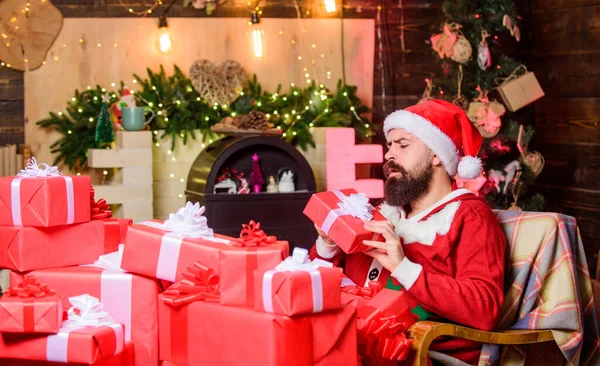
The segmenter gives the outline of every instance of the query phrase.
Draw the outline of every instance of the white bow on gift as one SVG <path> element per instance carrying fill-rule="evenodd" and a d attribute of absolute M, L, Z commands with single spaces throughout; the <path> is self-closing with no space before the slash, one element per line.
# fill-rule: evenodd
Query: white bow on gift
<path fill-rule="evenodd" d="M 288 257 L 283 261 L 275 267 L 275 271 L 298 271 L 302 270 L 309 271 L 317 269 L 320 267 L 327 268 L 333 268 L 333 263 L 325 261 L 317 258 L 311 261 L 309 257 L 309 251 L 303 248 L 294 248 L 292 255 Z"/>
<path fill-rule="evenodd" d="M 92 326 L 96 327 L 115 324 L 115 321 L 104 311 L 102 311 L 104 305 L 100 301 L 99 299 L 88 294 L 85 294 L 68 298 L 72 306 L 68 311 L 68 320 L 62 323 L 61 327 L 63 328 L 87 326 Z"/>
<path fill-rule="evenodd" d="M 22 171 L 16 175 L 19 177 L 41 177 L 60 176 L 63 174 L 58 171 L 57 166 L 51 166 L 45 163 L 38 164 L 34 156 L 28 160 L 25 169 L 21 170 Z"/>
<path fill-rule="evenodd" d="M 350 196 L 346 196 L 340 190 L 334 190 L 333 192 L 341 201 L 338 205 L 339 209 L 334 209 L 330 211 L 323 222 L 321 229 L 328 234 L 332 226 L 337 219 L 342 216 L 349 215 L 360 219 L 365 222 L 367 222 L 373 219 L 373 214 L 371 213 L 375 208 L 370 204 L 367 196 L 363 193 L 350 194 Z"/>
<path fill-rule="evenodd" d="M 164 222 L 164 226 L 168 229 L 188 237 L 196 238 L 199 237 L 213 237 L 214 233 L 212 229 L 208 227 L 206 217 L 202 216 L 205 211 L 205 207 L 200 205 L 198 202 L 194 204 L 187 202 L 185 207 L 180 208 L 176 213 L 169 214 L 169 219 Z"/>
<path fill-rule="evenodd" d="M 124 244 L 118 244 L 118 251 L 113 252 L 101 255 L 98 258 L 93 265 L 104 269 L 120 271 L 125 271 L 121 267 L 122 260 L 124 249 Z"/>
<path fill-rule="evenodd" d="M 339 207 L 353 216 L 359 218 L 364 221 L 369 221 L 373 219 L 373 216 L 371 212 L 375 209 L 369 202 L 368 197 L 363 193 L 352 194 L 348 196 L 342 194 L 341 196 L 336 193 L 340 191 L 335 191 L 336 195 L 342 200 L 338 203 L 338 207 Z"/>

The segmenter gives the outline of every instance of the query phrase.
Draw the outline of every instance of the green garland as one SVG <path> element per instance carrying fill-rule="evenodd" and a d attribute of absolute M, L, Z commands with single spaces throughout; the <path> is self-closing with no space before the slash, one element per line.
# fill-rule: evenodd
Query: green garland
<path fill-rule="evenodd" d="M 271 123 L 282 130 L 282 138 L 290 144 L 300 146 L 303 150 L 315 145 L 310 127 L 354 127 L 360 141 L 372 135 L 369 121 L 362 115 L 370 110 L 356 97 L 356 86 L 343 85 L 340 80 L 334 92 L 314 82 L 304 88 L 299 88 L 292 85 L 288 93 L 281 93 L 281 86 L 273 93 L 264 91 L 255 76 L 247 84 L 236 100 L 230 105 L 209 105 L 192 86 L 191 80 L 175 65 L 173 75 L 167 76 L 162 65 L 157 73 L 147 69 L 147 79 L 134 74 L 136 81 L 142 88 L 134 93 L 138 106 L 147 106 L 155 112 L 156 116 L 149 125 L 155 141 L 171 136 L 172 145 L 171 150 L 175 148 L 177 139 L 181 138 L 184 144 L 196 139 L 195 130 L 200 130 L 203 142 L 219 138 L 209 129 L 225 117 L 246 114 L 253 110 L 264 112 Z M 65 113 L 50 113 L 49 117 L 36 123 L 40 126 L 57 130 L 64 136 L 51 145 L 51 152 L 57 154 L 54 164 L 62 162 L 72 168 L 78 169 L 87 166 L 87 149 L 103 147 L 95 143 L 95 132 L 104 93 L 109 95 L 111 104 L 117 101 L 124 85 L 121 81 L 119 91 L 109 91 L 99 86 L 80 92 L 76 90 L 74 96 L 68 104 Z"/>

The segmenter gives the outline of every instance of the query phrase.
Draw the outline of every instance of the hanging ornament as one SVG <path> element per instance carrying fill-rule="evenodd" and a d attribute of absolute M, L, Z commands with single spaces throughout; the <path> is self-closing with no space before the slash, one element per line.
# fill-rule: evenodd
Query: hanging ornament
<path fill-rule="evenodd" d="M 418 104 L 420 104 L 429 100 L 435 99 L 431 96 L 432 91 L 434 86 L 431 79 L 427 78 L 425 79 L 426 85 L 426 87 L 423 93 L 422 97 L 419 101 Z"/>
<path fill-rule="evenodd" d="M 205 99 L 210 104 L 216 103 L 222 105 L 229 104 L 239 97 L 239 93 L 243 88 L 247 80 L 247 75 L 240 63 L 232 60 L 227 60 L 217 66 L 208 60 L 197 60 L 190 66 L 190 78 L 194 87 L 198 92 L 201 98 Z"/>
<path fill-rule="evenodd" d="M 523 139 L 524 129 L 523 125 L 520 125 L 519 130 L 517 141 L 517 147 L 521 155 L 520 159 L 523 164 L 528 167 L 534 176 L 535 177 L 539 176 L 541 173 L 545 164 L 545 160 L 542 154 L 536 151 L 527 151 L 527 144 L 523 144 Z"/>
<path fill-rule="evenodd" d="M 456 62 L 461 63 L 459 64 L 464 64 L 470 60 L 472 56 L 472 48 L 470 42 L 463 35 L 459 35 L 457 40 L 454 46 L 454 52 L 450 58 Z"/>
<path fill-rule="evenodd" d="M 520 193 L 521 184 L 520 179 L 522 172 L 518 170 L 514 179 L 514 182 L 512 190 L 512 195 L 514 200 L 510 207 L 507 209 L 510 211 L 522 211 L 524 210 L 517 205 L 517 204 Z"/>
<path fill-rule="evenodd" d="M 505 177 L 505 182 L 502 193 L 506 195 L 507 194 L 509 185 L 512 183 L 516 185 L 520 177 L 521 167 L 519 160 L 514 160 L 505 166 L 504 170 L 506 174 Z"/>
<path fill-rule="evenodd" d="M 469 105 L 467 114 L 483 137 L 487 139 L 495 137 L 498 134 L 502 124 L 501 118 L 506 112 L 504 105 L 494 100 L 490 101 L 487 95 L 488 91 L 482 91 L 479 85 L 476 90 L 481 94 L 471 103 Z"/>
<path fill-rule="evenodd" d="M 509 15 L 505 14 L 503 17 L 503 26 L 505 26 L 510 32 L 511 36 L 514 36 L 517 41 L 520 41 L 520 29 L 515 24 L 513 27 L 512 21 Z"/>
<path fill-rule="evenodd" d="M 482 30 L 482 39 L 478 47 L 478 56 L 477 60 L 480 68 L 485 71 L 491 66 L 492 62 L 491 53 L 486 39 L 489 35 L 486 30 Z"/>
<path fill-rule="evenodd" d="M 451 57 L 454 51 L 454 46 L 457 40 L 457 34 L 453 31 L 456 27 L 455 23 L 450 24 L 445 24 L 442 34 L 433 35 L 430 39 L 433 50 L 437 52 L 440 58 L 443 59 L 446 57 Z"/>

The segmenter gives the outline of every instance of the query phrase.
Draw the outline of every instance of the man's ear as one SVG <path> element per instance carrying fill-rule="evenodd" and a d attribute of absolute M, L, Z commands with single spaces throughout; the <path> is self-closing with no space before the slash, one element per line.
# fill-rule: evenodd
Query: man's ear
<path fill-rule="evenodd" d="M 432 164 L 435 166 L 441 166 L 443 165 L 442 162 L 436 154 L 433 155 Z"/>

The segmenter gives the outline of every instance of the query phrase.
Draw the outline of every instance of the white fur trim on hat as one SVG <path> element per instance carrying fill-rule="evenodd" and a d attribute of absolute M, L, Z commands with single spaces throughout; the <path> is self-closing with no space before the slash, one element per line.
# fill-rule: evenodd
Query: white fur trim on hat
<path fill-rule="evenodd" d="M 482 163 L 480 158 L 471 156 L 463 156 L 460 161 L 458 165 L 458 172 L 460 176 L 464 179 L 475 179 L 481 174 L 482 170 Z"/>
<path fill-rule="evenodd" d="M 390 114 L 384 121 L 384 132 L 386 137 L 391 129 L 400 128 L 410 133 L 422 142 L 439 157 L 447 172 L 452 178 L 456 175 L 459 157 L 458 150 L 450 138 L 429 120 L 417 114 L 404 110 L 399 110 Z"/>

